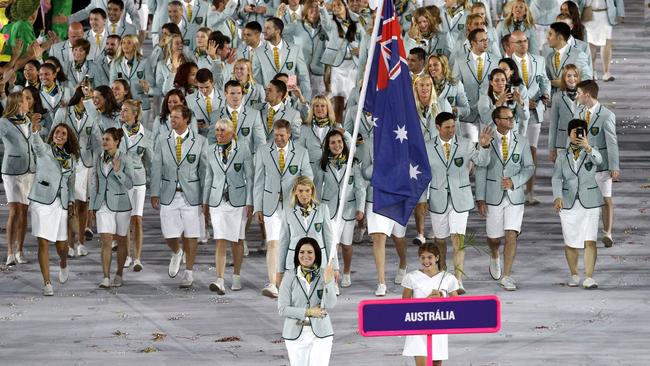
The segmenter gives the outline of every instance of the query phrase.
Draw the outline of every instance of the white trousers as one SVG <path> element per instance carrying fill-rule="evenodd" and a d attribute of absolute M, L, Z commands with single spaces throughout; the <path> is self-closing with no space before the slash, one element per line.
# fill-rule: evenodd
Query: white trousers
<path fill-rule="evenodd" d="M 291 366 L 328 366 L 329 362 L 333 340 L 332 336 L 321 338 L 315 336 L 310 326 L 304 326 L 301 334 L 299 338 L 295 340 L 286 340 L 285 342 Z"/>

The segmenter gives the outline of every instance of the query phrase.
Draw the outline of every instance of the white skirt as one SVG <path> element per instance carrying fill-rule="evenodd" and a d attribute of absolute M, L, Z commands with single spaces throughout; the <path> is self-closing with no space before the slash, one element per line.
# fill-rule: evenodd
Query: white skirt
<path fill-rule="evenodd" d="M 600 11 L 596 12 L 593 12 L 593 20 L 583 23 L 587 31 L 587 35 L 588 43 L 592 44 L 596 46 L 605 46 L 607 40 L 612 38 L 612 33 L 613 27 L 610 25 L 609 20 L 607 15 L 607 11 Z"/>
<path fill-rule="evenodd" d="M 331 81 L 330 86 L 332 97 L 344 97 L 346 101 L 349 97 L 356 84 L 356 80 L 358 68 L 357 67 L 352 60 L 345 60 L 340 66 L 331 68 Z"/>
<path fill-rule="evenodd" d="M 67 227 L 68 211 L 62 207 L 60 198 L 57 197 L 53 203 L 49 205 L 42 204 L 37 202 L 31 202 L 31 217 L 32 233 L 35 237 L 45 239 L 50 242 L 63 241 L 67 240 Z"/>
<path fill-rule="evenodd" d="M 405 356 L 427 356 L 427 339 L 426 335 L 419 335 L 415 336 L 406 336 L 404 348 L 402 355 Z M 432 360 L 448 360 L 448 335 L 444 334 L 432 335 Z"/>
<path fill-rule="evenodd" d="M 210 207 L 209 211 L 214 234 L 214 239 L 218 240 L 222 239 L 232 242 L 245 239 L 245 228 L 247 219 L 246 214 L 246 207 L 233 207 L 229 202 L 222 202 L 220 206 L 216 207 Z"/>
<path fill-rule="evenodd" d="M 10 175 L 2 174 L 3 184 L 7 201 L 9 203 L 19 203 L 29 205 L 28 197 L 34 177 L 34 173 L 26 173 L 21 175 Z"/>
<path fill-rule="evenodd" d="M 75 165 L 75 173 L 74 198 L 79 201 L 86 202 L 88 199 L 88 179 L 90 176 L 94 177 L 94 175 L 91 175 L 91 169 L 84 166 L 82 162 Z"/>
<path fill-rule="evenodd" d="M 561 221 L 562 231 L 565 245 L 577 249 L 584 249 L 584 241 L 597 241 L 600 208 L 584 208 L 577 199 L 571 209 L 562 209 L 559 214 Z"/>

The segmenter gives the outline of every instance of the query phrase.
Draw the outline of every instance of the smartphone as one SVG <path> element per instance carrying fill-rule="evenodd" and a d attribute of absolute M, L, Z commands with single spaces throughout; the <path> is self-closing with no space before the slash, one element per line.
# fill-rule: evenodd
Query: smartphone
<path fill-rule="evenodd" d="M 287 88 L 290 89 L 295 88 L 297 85 L 297 79 L 296 75 L 289 75 L 288 78 L 287 84 Z"/>
<path fill-rule="evenodd" d="M 585 131 L 583 127 L 577 127 L 576 130 L 576 137 L 581 138 L 583 138 L 585 135 Z"/>
<path fill-rule="evenodd" d="M 507 84 L 506 87 L 506 93 L 512 94 L 513 93 L 512 86 L 514 85 L 510 84 Z"/>

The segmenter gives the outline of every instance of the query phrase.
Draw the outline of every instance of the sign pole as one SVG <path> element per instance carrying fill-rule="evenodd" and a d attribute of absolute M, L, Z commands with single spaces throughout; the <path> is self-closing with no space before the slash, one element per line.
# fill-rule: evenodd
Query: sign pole
<path fill-rule="evenodd" d="M 427 334 L 427 362 L 426 360 L 427 366 L 433 366 L 432 353 L 432 334 Z"/>

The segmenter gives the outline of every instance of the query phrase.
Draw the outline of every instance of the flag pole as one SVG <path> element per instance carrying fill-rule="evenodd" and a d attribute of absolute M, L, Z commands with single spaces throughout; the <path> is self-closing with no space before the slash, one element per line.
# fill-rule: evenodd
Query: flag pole
<path fill-rule="evenodd" d="M 360 91 L 352 137 L 352 141 L 349 147 L 349 156 L 347 162 L 340 195 L 337 213 L 335 220 L 335 225 L 337 229 L 336 235 L 334 235 L 334 242 L 331 247 L 329 263 L 337 256 L 337 247 L 343 227 L 342 223 L 343 219 L 342 217 L 346 201 L 346 197 L 348 182 L 352 169 L 354 155 L 356 151 L 356 144 L 361 117 L 365 103 L 368 81 L 375 53 L 376 41 L 380 23 L 383 15 L 385 0 L 380 0 L 375 15 L 375 19 L 366 62 L 363 81 Z M 368 143 L 366 140 L 364 143 Z"/>

